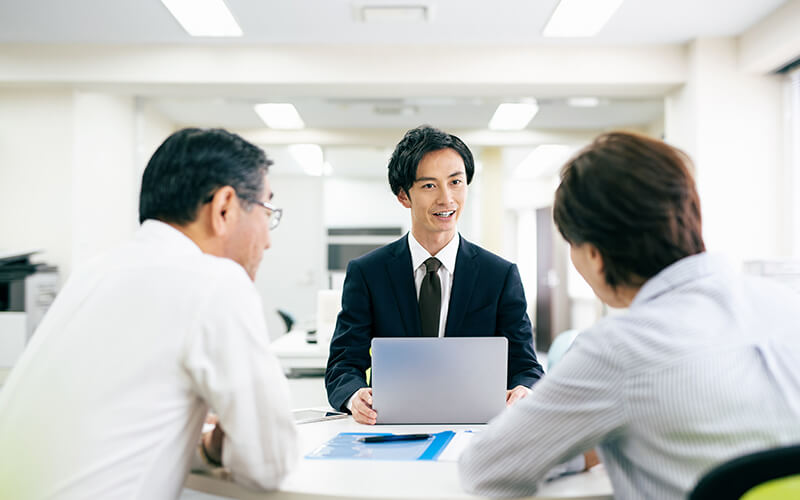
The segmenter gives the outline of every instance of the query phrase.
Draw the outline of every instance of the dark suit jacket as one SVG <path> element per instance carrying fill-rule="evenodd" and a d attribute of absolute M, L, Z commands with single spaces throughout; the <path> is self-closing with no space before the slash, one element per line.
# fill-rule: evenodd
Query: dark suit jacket
<path fill-rule="evenodd" d="M 331 342 L 325 381 L 330 405 L 336 409 L 345 412 L 348 399 L 359 389 L 367 386 L 365 372 L 372 364 L 369 352 L 373 337 L 392 337 L 421 336 L 421 323 L 407 235 L 400 239 L 349 262 L 343 287 L 342 306 Z M 533 350 L 531 324 L 526 312 L 526 302 L 517 266 L 461 238 L 457 255 L 445 332 L 445 336 L 477 336 L 504 335 L 508 340 L 508 389 L 520 385 L 530 387 L 544 374 Z"/>

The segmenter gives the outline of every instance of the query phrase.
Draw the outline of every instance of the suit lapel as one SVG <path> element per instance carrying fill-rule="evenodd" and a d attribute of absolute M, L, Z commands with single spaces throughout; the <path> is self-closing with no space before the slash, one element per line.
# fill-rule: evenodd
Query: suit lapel
<path fill-rule="evenodd" d="M 416 288 L 414 282 L 411 257 L 406 236 L 393 244 L 392 256 L 386 263 L 386 269 L 391 282 L 402 323 L 407 336 L 421 336 L 421 323 L 418 304 L 416 297 Z"/>
<path fill-rule="evenodd" d="M 469 302 L 477 280 L 480 264 L 475 258 L 477 254 L 472 244 L 459 235 L 460 239 L 452 285 L 450 301 L 445 332 L 445 336 L 458 336 L 466 313 Z"/>

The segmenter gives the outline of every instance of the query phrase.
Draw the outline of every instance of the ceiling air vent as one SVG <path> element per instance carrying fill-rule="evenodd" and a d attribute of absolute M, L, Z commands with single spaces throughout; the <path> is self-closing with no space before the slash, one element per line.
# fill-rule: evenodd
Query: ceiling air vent
<path fill-rule="evenodd" d="M 373 107 L 373 111 L 376 115 L 387 116 L 412 116 L 417 113 L 417 109 L 415 106 L 403 105 L 376 105 Z"/>
<path fill-rule="evenodd" d="M 383 24 L 390 23 L 407 23 L 430 22 L 432 18 L 432 9 L 430 5 L 422 4 L 360 4 L 355 6 L 354 11 L 356 19 L 361 22 L 368 23 L 378 23 Z"/>

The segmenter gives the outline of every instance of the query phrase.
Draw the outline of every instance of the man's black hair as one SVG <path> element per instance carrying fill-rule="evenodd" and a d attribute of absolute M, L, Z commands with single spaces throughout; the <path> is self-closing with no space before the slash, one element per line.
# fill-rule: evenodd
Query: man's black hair
<path fill-rule="evenodd" d="M 455 136 L 429 126 L 424 125 L 419 127 L 409 130 L 395 148 L 388 165 L 388 178 L 392 191 L 396 195 L 402 190 L 408 193 L 416 178 L 418 164 L 427 153 L 449 148 L 458 153 L 463 160 L 468 184 L 472 181 L 474 170 L 474 160 L 471 152 L 462 140 Z"/>
<path fill-rule="evenodd" d="M 272 163 L 261 149 L 236 135 L 221 129 L 208 129 L 186 128 L 171 134 L 156 151 L 148 163 L 143 175 L 140 195 L 139 222 L 151 219 L 182 225 L 193 222 L 201 205 L 210 201 L 214 193 L 223 186 L 232 186 L 241 200 L 258 200 L 262 194 L 265 174 Z"/>

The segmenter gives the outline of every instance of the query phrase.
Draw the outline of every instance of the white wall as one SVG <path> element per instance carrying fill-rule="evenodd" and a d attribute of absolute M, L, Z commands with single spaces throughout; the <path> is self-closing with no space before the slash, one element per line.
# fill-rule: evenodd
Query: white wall
<path fill-rule="evenodd" d="M 787 77 L 785 84 L 785 102 L 787 103 L 784 123 L 786 131 L 785 136 L 787 143 L 785 150 L 790 173 L 785 189 L 789 191 L 787 211 L 790 215 L 789 220 L 790 226 L 793 230 L 792 243 L 792 257 L 800 260 L 800 67 L 793 70 Z"/>
<path fill-rule="evenodd" d="M 136 187 L 135 192 L 137 216 L 138 221 L 138 198 L 141 186 L 141 178 L 149 159 L 166 138 L 179 128 L 158 112 L 150 105 L 145 104 L 142 98 L 134 97 L 135 109 L 135 145 L 134 176 L 136 180 Z"/>
<path fill-rule="evenodd" d="M 326 227 L 357 227 L 398 226 L 406 230 L 410 227 L 410 216 L 407 209 L 403 207 L 392 192 L 387 179 L 383 178 L 364 179 L 344 178 L 325 178 L 324 189 L 324 202 L 322 216 Z"/>
<path fill-rule="evenodd" d="M 62 283 L 76 266 L 128 239 L 138 226 L 138 193 L 143 166 L 137 155 L 137 148 L 153 149 L 155 134 L 162 140 L 173 126 L 153 112 L 139 112 L 133 97 L 62 89 L 26 89 L 0 88 L 0 210 L 9 216 L 0 217 L 0 249 L 41 248 L 47 250 L 37 259 L 59 266 Z"/>
<path fill-rule="evenodd" d="M 315 316 L 317 290 L 327 287 L 323 217 L 323 190 L 321 177 L 297 176 L 284 176 L 276 173 L 269 175 L 271 188 L 275 194 L 273 203 L 284 210 L 280 226 L 272 232 L 271 248 L 266 251 L 257 275 L 256 286 L 261 294 L 270 335 L 274 338 L 286 330 L 276 313 L 275 309 L 284 309 L 299 322 L 308 321 Z"/>
<path fill-rule="evenodd" d="M 32 89 L 0 88 L 0 214 L 0 249 L 23 249 L 32 248 L 46 250 L 37 259 L 57 265 L 63 273 L 68 273 L 72 263 L 72 238 L 74 223 L 72 211 L 73 193 L 72 186 L 73 180 L 72 161 L 74 145 L 73 92 L 67 89 Z"/>
<path fill-rule="evenodd" d="M 789 254 L 791 229 L 788 225 L 783 187 L 786 171 L 783 155 L 782 98 L 781 78 L 776 75 L 756 75 L 743 72 L 738 65 L 737 40 L 730 38 L 696 40 L 689 46 L 689 77 L 684 88 L 670 96 L 666 102 L 665 139 L 691 155 L 696 165 L 696 176 L 703 214 L 703 231 L 708 251 L 726 253 L 735 261 L 783 256 Z"/>
<path fill-rule="evenodd" d="M 134 128 L 135 122 L 133 97 L 121 97 L 98 93 L 76 92 L 74 98 L 73 186 L 74 200 L 72 207 L 72 218 L 74 226 L 72 241 L 72 265 L 79 265 L 87 260 L 120 244 L 130 238 L 138 226 L 138 205 L 137 194 L 139 183 L 134 166 L 135 138 Z"/>
<path fill-rule="evenodd" d="M 149 85 L 170 91 L 180 84 L 238 85 L 240 90 L 248 85 L 256 85 L 277 95 L 380 96 L 446 96 L 565 95 L 596 95 L 649 96 L 680 84 L 685 77 L 685 61 L 681 47 L 674 45 L 620 46 L 522 46 L 506 47 L 458 45 L 428 47 L 407 45 L 358 47 L 356 58 L 352 46 L 331 45 L 241 47 L 214 45 L 199 46 L 157 45 L 125 46 L 0 45 L 0 83 L 45 82 L 81 82 L 94 85 Z"/>

